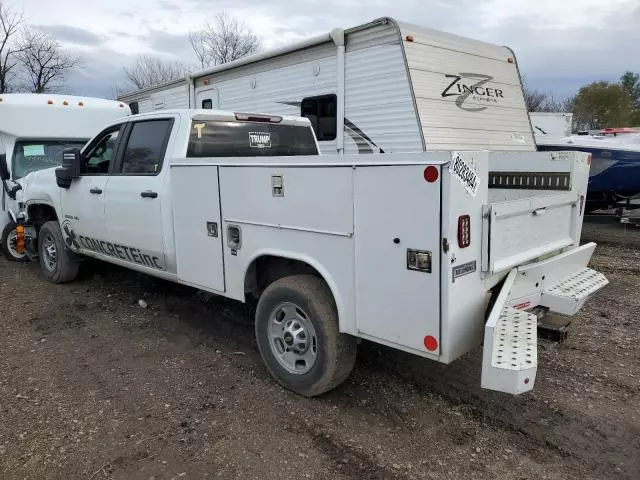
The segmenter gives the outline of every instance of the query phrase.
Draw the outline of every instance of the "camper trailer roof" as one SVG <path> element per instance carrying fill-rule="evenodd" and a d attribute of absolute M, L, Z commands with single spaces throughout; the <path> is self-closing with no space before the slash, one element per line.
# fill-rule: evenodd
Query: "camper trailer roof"
<path fill-rule="evenodd" d="M 423 40 L 435 46 L 458 47 L 468 53 L 487 55 L 487 50 L 492 51 L 489 55 L 495 58 L 504 59 L 504 47 L 428 28 L 400 21 L 390 17 L 382 17 L 366 23 L 346 29 L 336 28 L 330 32 L 279 48 L 247 56 L 234 61 L 219 65 L 191 74 L 186 78 L 198 78 L 234 68 L 243 65 L 257 62 L 332 41 L 338 45 L 345 44 L 344 36 L 382 24 L 389 24 L 396 25 L 402 34 L 409 37 L 419 33 Z"/>
<path fill-rule="evenodd" d="M 504 58 L 504 47 L 499 46 L 412 24 L 399 21 L 390 17 L 383 17 L 360 25 L 346 29 L 337 28 L 329 32 L 278 48 L 240 58 L 240 59 L 192 73 L 183 78 L 141 89 L 119 96 L 123 101 L 127 101 L 129 97 L 164 89 L 171 86 L 176 86 L 195 78 L 205 77 L 216 73 L 236 68 L 240 66 L 254 63 L 329 42 L 333 42 L 339 45 L 345 44 L 344 36 L 382 24 L 392 24 L 397 26 L 400 32 L 410 37 L 414 34 L 428 37 L 433 44 L 437 45 L 444 40 L 449 48 L 454 44 L 469 53 L 487 54 L 487 50 L 495 50 L 494 58 Z"/>
<path fill-rule="evenodd" d="M 128 106 L 122 102 L 89 97 L 47 94 L 1 94 L 0 99 L 0 133 L 20 138 L 75 138 L 79 139 L 90 138 L 102 128 L 116 119 L 131 114 Z"/>

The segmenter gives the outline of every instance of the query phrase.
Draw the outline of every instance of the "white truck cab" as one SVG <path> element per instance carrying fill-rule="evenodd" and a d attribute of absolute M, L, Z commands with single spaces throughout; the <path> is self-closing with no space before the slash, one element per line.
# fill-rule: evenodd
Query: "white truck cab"
<path fill-rule="evenodd" d="M 122 102 L 93 98 L 47 94 L 1 94 L 0 99 L 0 155 L 5 155 L 7 168 L 1 194 L 0 213 L 0 248 L 8 259 L 18 261 L 26 259 L 25 255 L 17 250 L 15 228 L 20 199 L 20 183 L 32 172 L 59 166 L 62 158 L 62 151 L 66 148 L 80 148 L 98 131 L 116 119 L 130 114 L 130 108 Z"/>
<path fill-rule="evenodd" d="M 257 297 L 256 340 L 269 371 L 284 386 L 300 394 L 314 396 L 334 388 L 347 377 L 354 363 L 359 337 L 445 363 L 452 362 L 484 341 L 482 387 L 517 394 L 533 389 L 537 368 L 536 315 L 549 311 L 573 315 L 592 294 L 607 283 L 605 276 L 586 267 L 596 244 L 579 245 L 590 157 L 582 153 L 455 151 L 363 155 L 318 156 L 318 145 L 309 119 L 205 110 L 169 110 L 129 117 L 107 127 L 80 150 L 65 150 L 62 168 L 35 172 L 23 187 L 26 242 L 39 257 L 43 276 L 56 283 L 74 280 L 80 259 L 86 255 L 243 302 Z"/>

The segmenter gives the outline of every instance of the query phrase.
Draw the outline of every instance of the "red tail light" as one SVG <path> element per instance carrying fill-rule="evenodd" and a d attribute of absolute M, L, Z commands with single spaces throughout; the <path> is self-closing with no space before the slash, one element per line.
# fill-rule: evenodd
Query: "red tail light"
<path fill-rule="evenodd" d="M 470 246 L 471 240 L 471 224 L 469 215 L 463 215 L 458 218 L 458 244 L 460 248 L 465 248 Z"/>
<path fill-rule="evenodd" d="M 282 117 L 273 115 L 271 116 L 258 115 L 242 113 L 235 113 L 236 120 L 243 121 L 258 122 L 275 123 L 279 123 L 282 121 Z"/>

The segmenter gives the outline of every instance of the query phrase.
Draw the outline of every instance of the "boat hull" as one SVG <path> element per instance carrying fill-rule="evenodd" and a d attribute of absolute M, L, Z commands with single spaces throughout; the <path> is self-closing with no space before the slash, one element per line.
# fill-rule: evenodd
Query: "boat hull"
<path fill-rule="evenodd" d="M 640 151 L 596 148 L 586 146 L 564 145 L 538 145 L 538 151 L 578 151 L 592 153 L 592 162 L 588 187 L 587 200 L 592 202 L 600 202 L 604 205 L 618 200 L 622 197 L 630 197 L 640 194 Z"/>

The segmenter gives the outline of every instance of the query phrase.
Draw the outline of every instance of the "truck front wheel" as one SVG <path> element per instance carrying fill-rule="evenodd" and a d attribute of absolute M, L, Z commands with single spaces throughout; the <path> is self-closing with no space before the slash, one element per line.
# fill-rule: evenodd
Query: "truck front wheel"
<path fill-rule="evenodd" d="M 319 395 L 336 387 L 348 377 L 354 365 L 357 349 L 357 338 L 339 332 L 337 309 L 330 291 L 323 280 L 313 275 L 294 275 L 279 279 L 268 286 L 260 297 L 256 312 L 256 322 L 255 326 L 257 343 L 262 357 L 270 373 L 284 387 L 297 393 L 309 397 Z"/>
<path fill-rule="evenodd" d="M 22 262 L 27 261 L 27 257 L 25 253 L 18 253 L 16 246 L 17 241 L 16 226 L 15 222 L 10 222 L 3 228 L 2 235 L 0 238 L 0 247 L 7 259 L 11 261 Z"/>
<path fill-rule="evenodd" d="M 57 221 L 48 221 L 41 226 L 38 236 L 38 250 L 41 269 L 44 276 L 50 281 L 54 283 L 64 283 L 74 280 L 78 274 L 79 266 L 78 260 L 73 253 L 66 246 L 61 231 L 60 227 Z"/>

